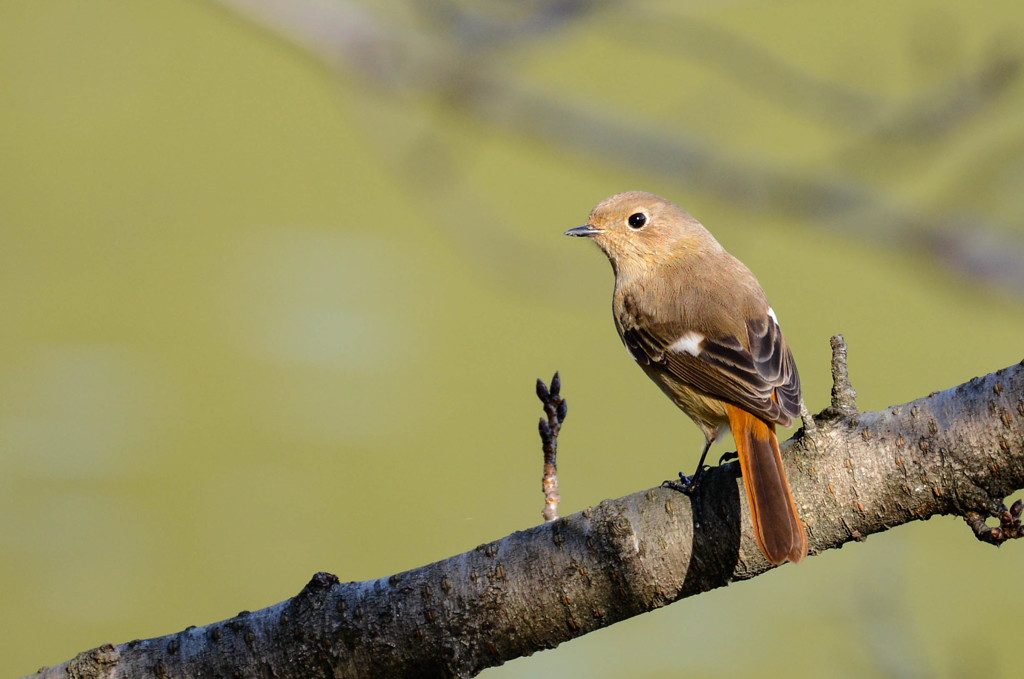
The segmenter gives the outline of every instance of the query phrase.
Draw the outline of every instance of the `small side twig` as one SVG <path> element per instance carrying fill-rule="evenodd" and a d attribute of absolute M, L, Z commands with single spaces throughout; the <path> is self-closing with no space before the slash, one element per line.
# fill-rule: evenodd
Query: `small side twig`
<path fill-rule="evenodd" d="M 814 420 L 814 416 L 810 412 L 806 405 L 805 401 L 801 398 L 800 405 L 800 415 L 805 433 L 813 435 L 817 432 L 817 425 Z"/>
<path fill-rule="evenodd" d="M 828 417 L 846 417 L 855 415 L 859 412 L 856 400 L 856 393 L 849 379 L 847 360 L 847 346 L 843 337 L 841 334 L 831 337 L 832 359 L 831 363 L 833 382 L 831 404 L 822 414 Z"/>
<path fill-rule="evenodd" d="M 546 417 L 539 420 L 539 431 L 543 446 L 544 458 L 544 471 L 541 486 L 545 496 L 545 505 L 542 514 L 546 522 L 552 522 L 558 518 L 558 506 L 560 499 L 558 492 L 557 463 L 556 459 L 558 434 L 567 414 L 567 403 L 560 395 L 561 382 L 557 370 L 552 378 L 550 390 L 540 378 L 536 384 L 536 392 L 543 404 Z"/>
<path fill-rule="evenodd" d="M 1018 500 L 1008 509 L 1004 504 L 990 510 L 990 515 L 998 519 L 1001 524 L 997 527 L 991 527 L 986 524 L 986 516 L 977 512 L 968 512 L 965 519 L 979 540 L 998 546 L 1009 539 L 1018 539 L 1024 537 L 1024 527 L 1021 523 L 1021 517 L 1024 512 L 1024 501 Z"/>

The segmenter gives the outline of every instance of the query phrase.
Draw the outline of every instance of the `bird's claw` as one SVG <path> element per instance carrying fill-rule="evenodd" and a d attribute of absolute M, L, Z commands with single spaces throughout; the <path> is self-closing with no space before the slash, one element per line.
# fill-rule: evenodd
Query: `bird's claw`
<path fill-rule="evenodd" d="M 669 488 L 680 492 L 688 496 L 692 496 L 696 491 L 699 485 L 699 481 L 702 476 L 702 471 L 711 468 L 706 465 L 697 470 L 693 476 L 686 476 L 683 472 L 679 472 L 677 480 L 670 479 L 663 482 L 661 487 Z"/>

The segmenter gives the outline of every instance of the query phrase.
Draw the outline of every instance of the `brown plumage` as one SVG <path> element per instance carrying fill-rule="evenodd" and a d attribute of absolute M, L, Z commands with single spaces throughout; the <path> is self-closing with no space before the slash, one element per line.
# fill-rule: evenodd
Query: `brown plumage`
<path fill-rule="evenodd" d="M 610 259 L 615 275 L 613 310 L 616 327 L 626 348 L 643 370 L 705 433 L 706 445 L 692 483 L 698 480 L 708 448 L 726 428 L 732 430 L 751 508 L 756 540 L 772 564 L 801 560 L 807 553 L 807 539 L 787 482 L 774 425 L 788 426 L 799 413 L 801 400 L 800 383 L 793 357 L 764 293 L 751 271 L 725 250 L 701 224 L 676 204 L 644 191 L 614 195 L 594 208 L 586 225 L 567 231 L 567 235 L 592 237 Z"/>

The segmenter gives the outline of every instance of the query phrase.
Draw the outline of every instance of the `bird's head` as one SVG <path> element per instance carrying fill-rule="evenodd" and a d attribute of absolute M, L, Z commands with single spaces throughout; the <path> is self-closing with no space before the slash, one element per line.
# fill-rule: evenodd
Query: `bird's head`
<path fill-rule="evenodd" d="M 681 207 L 661 197 L 643 191 L 632 191 L 615 195 L 601 202 L 593 209 L 586 224 L 566 231 L 564 235 L 591 238 L 607 255 L 617 274 L 621 271 L 648 270 L 671 262 L 689 254 L 697 254 L 703 249 L 718 245 L 705 228 Z"/>

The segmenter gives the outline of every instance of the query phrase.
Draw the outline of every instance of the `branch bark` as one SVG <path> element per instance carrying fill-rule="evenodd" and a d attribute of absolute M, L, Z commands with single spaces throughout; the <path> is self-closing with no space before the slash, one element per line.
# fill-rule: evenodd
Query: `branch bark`
<path fill-rule="evenodd" d="M 230 676 L 241 677 L 471 677 L 486 668 L 547 648 L 621 620 L 771 570 L 755 543 L 736 463 L 708 471 L 696 497 L 659 487 L 602 503 L 577 514 L 521 531 L 448 559 L 377 580 L 341 583 L 336 576 L 319 572 L 296 597 L 268 608 L 172 635 L 90 650 L 59 666 L 39 670 L 38 677 Z M 942 515 L 963 516 L 979 540 L 996 544 L 1020 534 L 1021 502 L 1007 510 L 1003 499 L 1024 485 L 1024 362 L 906 404 L 868 413 L 857 413 L 846 374 L 845 347 L 840 340 L 833 343 L 837 384 L 832 406 L 817 416 L 813 433 L 802 429 L 783 445 L 791 486 L 808 529 L 812 555 L 911 521 Z M 987 527 L 986 517 L 999 518 L 1000 528 Z"/>

